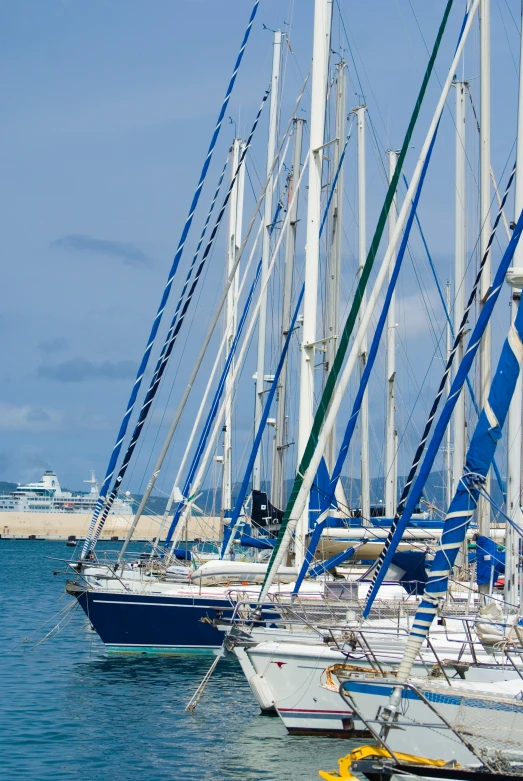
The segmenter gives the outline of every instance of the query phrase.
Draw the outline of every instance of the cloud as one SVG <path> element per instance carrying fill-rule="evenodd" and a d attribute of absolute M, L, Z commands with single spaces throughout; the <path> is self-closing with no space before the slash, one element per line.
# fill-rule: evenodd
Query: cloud
<path fill-rule="evenodd" d="M 43 432 L 57 429 L 61 427 L 62 421 L 62 415 L 58 411 L 29 405 L 16 405 L 0 402 L 0 430 L 7 431 L 16 431 Z"/>
<path fill-rule="evenodd" d="M 9 466 L 9 479 L 23 484 L 27 482 L 40 479 L 44 471 L 53 467 L 44 454 L 32 445 L 27 446 L 22 446 L 18 451 L 14 453 Z"/>
<path fill-rule="evenodd" d="M 440 316 L 442 320 L 429 320 L 434 311 L 429 308 L 428 314 L 423 299 L 419 293 L 415 293 L 398 299 L 397 306 L 397 321 L 403 333 L 408 334 L 408 338 L 412 340 L 417 340 L 424 337 L 435 330 L 438 336 L 443 323 L 443 314 L 440 307 L 436 309 L 436 317 Z M 427 290 L 426 295 L 427 300 L 435 300 L 435 290 Z"/>
<path fill-rule="evenodd" d="M 150 260 L 145 253 L 132 244 L 124 242 L 100 239 L 80 234 L 70 234 L 53 240 L 50 244 L 50 248 L 74 252 L 88 252 L 101 255 L 109 256 L 121 259 L 126 265 L 137 266 L 150 265 Z"/>
<path fill-rule="evenodd" d="M 49 355 L 65 350 L 69 346 L 66 340 L 62 338 L 55 338 L 53 339 L 45 340 L 41 341 L 38 345 L 38 349 L 42 351 L 44 354 Z"/>
<path fill-rule="evenodd" d="M 49 461 L 39 452 L 31 449 L 23 448 L 18 455 L 17 460 L 23 469 L 37 470 L 41 473 L 43 471 L 51 468 Z"/>
<path fill-rule="evenodd" d="M 8 456 L 4 453 L 0 453 L 0 474 L 4 474 L 6 472 L 10 465 L 10 460 Z"/>
<path fill-rule="evenodd" d="M 28 422 L 43 423 L 47 422 L 51 420 L 50 414 L 46 411 L 40 408 L 32 408 L 26 413 L 26 418 Z"/>
<path fill-rule="evenodd" d="M 38 376 L 59 382 L 70 383 L 81 382 L 87 380 L 103 380 L 112 381 L 130 378 L 136 376 L 137 365 L 132 361 L 124 360 L 115 362 L 107 361 L 100 363 L 95 363 L 82 358 L 74 358 L 53 366 L 43 365 L 38 368 Z"/>

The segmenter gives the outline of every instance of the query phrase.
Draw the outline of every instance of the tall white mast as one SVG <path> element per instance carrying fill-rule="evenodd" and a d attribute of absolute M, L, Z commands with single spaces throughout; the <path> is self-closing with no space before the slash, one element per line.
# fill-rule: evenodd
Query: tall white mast
<path fill-rule="evenodd" d="M 481 98 L 480 115 L 480 258 L 484 257 L 491 231 L 490 204 L 491 189 L 490 184 L 490 0 L 480 0 L 479 10 L 480 16 L 480 94 Z M 485 331 L 480 348 L 480 407 L 484 408 L 487 401 L 491 380 L 491 326 L 489 322 Z M 477 519 L 480 533 L 488 535 L 490 530 L 490 507 L 484 498 L 479 498 Z M 490 254 L 482 274 L 480 290 L 481 304 L 486 300 L 491 284 L 491 259 Z M 490 472 L 483 487 L 486 492 L 490 492 Z"/>
<path fill-rule="evenodd" d="M 241 244 L 241 238 L 243 207 L 244 173 L 246 167 L 242 165 L 238 176 L 230 195 L 226 268 L 227 277 L 229 276 L 235 263 Z M 232 383 L 233 367 L 232 365 L 225 383 L 226 402 L 224 420 L 222 500 L 222 510 L 229 510 L 232 505 L 232 412 L 233 404 Z M 228 290 L 226 310 L 226 345 L 225 354 L 229 354 L 236 332 L 236 313 L 238 293 L 239 274 L 240 268 L 238 264 L 233 282 Z M 231 177 L 234 178 L 240 157 L 245 143 L 236 137 L 232 146 Z"/>
<path fill-rule="evenodd" d="M 293 273 L 295 258 L 296 234 L 298 215 L 298 198 L 293 198 L 294 185 L 298 181 L 300 173 L 304 118 L 295 118 L 294 123 L 294 145 L 292 169 L 288 181 L 288 204 L 291 204 L 286 240 L 282 311 L 282 349 L 290 326 L 291 317 Z M 271 501 L 278 507 L 282 507 L 284 499 L 284 478 L 285 452 L 287 447 L 286 436 L 286 407 L 288 358 L 281 371 L 277 403 L 275 441 L 275 451 L 273 465 L 271 492 Z"/>
<path fill-rule="evenodd" d="M 521 526 L 521 514 L 522 426 L 523 381 L 520 372 L 508 412 L 507 437 L 508 456 L 507 461 L 507 496 L 506 505 L 507 515 Z M 519 562 L 519 536 L 511 525 L 506 523 L 505 582 L 505 601 L 511 605 L 519 605 L 519 576 L 521 569 Z M 518 111 L 518 130 L 516 155 L 517 163 L 515 186 L 515 222 L 519 218 L 523 205 L 523 37 L 520 46 L 520 61 Z M 517 313 L 521 293 L 520 289 L 512 288 L 511 322 L 513 322 Z M 518 243 L 513 260 L 514 268 L 523 268 L 523 248 Z M 522 5 L 522 24 L 523 22 L 523 3 Z"/>
<path fill-rule="evenodd" d="M 367 109 L 364 104 L 354 110 L 357 120 L 357 162 L 358 184 L 358 280 L 362 272 L 367 255 L 366 236 L 366 167 L 365 163 L 366 153 L 365 113 Z M 370 525 L 370 483 L 369 460 L 369 429 L 368 406 L 368 390 L 366 390 L 362 402 L 360 416 L 361 438 L 361 512 L 363 525 Z M 360 347 L 360 380 L 365 369 L 367 358 L 367 339 L 365 335 Z M 364 291 L 358 317 L 358 327 L 361 323 L 366 306 L 366 295 Z"/>
<path fill-rule="evenodd" d="M 282 36 L 281 31 L 275 31 L 273 41 L 273 52 L 268 139 L 267 156 L 267 164 L 266 168 L 268 180 L 265 197 L 263 222 L 264 226 L 262 245 L 261 296 L 261 305 L 259 313 L 255 410 L 255 430 L 258 430 L 260 420 L 263 412 L 265 383 L 265 355 L 267 308 L 267 289 L 265 282 L 267 278 L 270 255 L 270 243 L 273 214 L 273 202 L 274 178 L 271 173 L 275 155 L 277 138 Z M 261 483 L 261 448 L 259 448 L 253 469 L 253 487 L 259 491 Z"/>
<path fill-rule="evenodd" d="M 320 244 L 319 233 L 321 218 L 321 194 L 325 115 L 332 8 L 332 0 L 315 0 L 311 100 L 310 139 L 310 151 L 305 258 L 305 283 L 303 317 L 300 386 L 298 440 L 298 465 L 301 460 L 312 428 L 314 409 L 314 377 L 319 259 Z M 301 566 L 305 551 L 305 541 L 308 530 L 308 501 L 296 528 L 296 549 L 295 558 L 297 566 Z"/>
<path fill-rule="evenodd" d="M 466 233 L 466 149 L 465 142 L 466 114 L 465 110 L 467 84 L 463 82 L 455 82 L 456 98 L 456 111 L 455 115 L 456 129 L 455 188 L 455 254 L 454 277 L 454 310 L 453 315 L 454 333 L 458 333 L 462 320 L 465 308 Z M 453 416 L 453 470 L 452 495 L 456 492 L 457 485 L 462 476 L 466 453 L 465 422 L 465 392 L 463 388 L 456 404 Z M 454 365 L 454 375 L 464 356 L 464 342 L 463 337 L 459 344 Z"/>
<path fill-rule="evenodd" d="M 395 293 L 393 293 L 387 318 L 387 353 L 386 364 L 387 386 L 385 476 L 385 516 L 391 519 L 395 515 L 397 503 L 397 434 L 395 416 L 395 389 L 396 367 L 395 355 L 396 345 L 396 322 Z M 389 213 L 388 222 L 388 239 L 391 244 L 396 223 L 397 209 L 397 196 L 395 192 Z M 389 160 L 389 182 L 391 181 L 396 167 L 398 155 L 396 151 L 389 150 L 388 154 Z M 393 251 L 392 260 L 392 265 L 397 252 Z M 389 280 L 392 275 L 393 264 L 389 272 Z"/>
<path fill-rule="evenodd" d="M 399 211 L 394 235 L 386 250 L 369 297 L 362 321 L 355 334 L 353 342 L 333 393 L 311 457 L 293 504 L 285 531 L 258 599 L 258 604 L 263 605 L 274 576 L 286 555 L 290 541 L 301 519 L 306 506 L 312 484 L 325 449 L 326 443 L 334 425 L 354 369 L 359 362 L 362 340 L 367 330 L 383 285 L 388 274 L 392 253 L 396 249 L 406 222 L 408 211 L 411 207 L 433 137 L 447 99 L 459 61 L 474 19 L 479 0 L 472 0 L 472 5 L 452 62 L 446 76 L 436 108 L 434 112 L 404 199 Z"/>
<path fill-rule="evenodd" d="M 334 147 L 332 174 L 332 180 L 338 174 L 333 193 L 331 206 L 332 220 L 332 227 L 329 258 L 327 263 L 326 296 L 326 309 L 324 333 L 325 337 L 325 379 L 330 371 L 335 356 L 339 331 L 339 309 L 341 278 L 340 273 L 342 245 L 342 220 L 344 185 L 344 165 L 339 165 L 345 141 L 346 117 L 346 63 L 342 60 L 336 65 L 336 98 L 335 131 L 336 140 Z M 336 433 L 333 429 L 325 455 L 328 468 L 332 470 L 334 465 L 336 448 Z"/>

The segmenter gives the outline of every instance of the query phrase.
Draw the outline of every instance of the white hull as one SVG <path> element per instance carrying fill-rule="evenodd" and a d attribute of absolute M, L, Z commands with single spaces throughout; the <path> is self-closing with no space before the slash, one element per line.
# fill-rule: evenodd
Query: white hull
<path fill-rule="evenodd" d="M 242 667 L 256 699 L 262 708 L 261 701 L 273 704 L 289 732 L 296 734 L 314 733 L 318 734 L 349 735 L 353 728 L 361 730 L 364 726 L 360 723 L 352 724 L 352 710 L 348 703 L 341 698 L 338 691 L 339 681 L 334 677 L 329 685 L 326 669 L 332 665 L 345 663 L 355 668 L 355 673 L 372 670 L 371 664 L 360 651 L 348 658 L 340 651 L 325 645 L 314 645 L 310 643 L 292 642 L 292 633 L 288 633 L 291 642 L 266 642 L 245 650 L 236 648 L 235 652 L 241 662 L 241 656 L 246 657 L 249 664 L 248 674 L 244 662 Z M 399 664 L 406 642 L 392 634 L 371 640 L 372 648 L 384 672 L 394 669 Z M 466 672 L 467 680 L 490 680 L 520 679 L 515 669 L 493 664 L 468 668 Z M 414 675 L 425 676 L 437 660 L 428 650 L 424 654 L 426 667 L 421 661 L 414 667 Z M 454 644 L 451 649 L 440 646 L 441 658 L 450 658 L 449 650 L 458 653 Z M 447 674 L 452 675 L 456 672 L 449 666 Z M 473 662 L 469 657 L 462 657 L 462 661 Z"/>
<path fill-rule="evenodd" d="M 503 772 L 503 763 L 513 761 L 523 764 L 523 703 L 518 698 L 523 687 L 523 681 L 519 679 L 500 683 L 471 683 L 467 681 L 458 681 L 449 686 L 444 682 L 412 678 L 413 688 L 404 689 L 397 715 L 385 739 L 390 750 L 418 755 L 432 759 L 454 760 L 464 766 L 479 766 L 486 761 L 494 771 Z M 389 680 L 382 683 L 364 676 L 346 681 L 343 687 L 359 713 L 375 733 L 380 734 L 383 726 L 382 709 L 387 705 L 395 682 Z M 417 690 L 429 701 L 429 705 L 418 695 Z M 459 738 L 460 733 L 474 752 Z"/>

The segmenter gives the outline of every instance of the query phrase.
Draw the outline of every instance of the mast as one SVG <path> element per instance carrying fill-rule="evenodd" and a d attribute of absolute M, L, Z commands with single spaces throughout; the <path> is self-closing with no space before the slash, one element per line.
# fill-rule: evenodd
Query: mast
<path fill-rule="evenodd" d="M 267 288 L 265 284 L 267 279 L 270 254 L 271 229 L 273 216 L 272 208 L 274 185 L 274 177 L 272 171 L 276 147 L 278 124 L 278 114 L 282 35 L 281 31 L 275 31 L 273 39 L 273 52 L 267 156 L 267 164 L 266 169 L 268 181 L 265 196 L 264 208 L 262 249 L 261 296 L 261 304 L 259 312 L 257 360 L 255 398 L 255 431 L 258 427 L 264 407 L 265 374 L 265 354 L 267 311 Z M 253 488 L 259 490 L 261 483 L 261 448 L 255 462 L 253 472 Z"/>
<path fill-rule="evenodd" d="M 337 173 L 337 179 L 332 198 L 332 228 L 329 261 L 327 265 L 326 296 L 326 310 L 324 334 L 325 338 L 325 380 L 332 365 L 336 351 L 339 328 L 340 272 L 341 265 L 344 180 L 344 166 L 340 164 L 345 139 L 346 117 L 346 64 L 342 59 L 336 66 L 336 85 L 335 140 L 332 173 L 333 178 Z M 333 467 L 335 462 L 336 440 L 336 433 L 334 429 L 330 436 L 325 456 L 329 472 Z"/>
<path fill-rule="evenodd" d="M 395 337 L 396 329 L 395 292 L 391 299 L 387 320 L 387 353 L 386 364 L 387 386 L 386 427 L 385 497 L 385 514 L 387 518 L 393 518 L 396 512 L 397 498 L 397 434 L 395 418 L 395 389 L 396 367 L 395 357 L 396 343 Z M 388 240 L 391 245 L 396 223 L 397 209 L 397 194 L 395 193 L 389 213 L 388 222 Z M 389 182 L 391 181 L 396 167 L 398 152 L 389 150 L 388 154 L 389 160 Z M 392 264 L 389 271 L 389 281 L 391 277 L 396 251 L 392 255 Z"/>
<path fill-rule="evenodd" d="M 314 408 L 314 376 L 319 256 L 320 245 L 319 234 L 321 219 L 321 193 L 326 97 L 332 9 L 332 0 L 315 0 L 311 97 L 310 150 L 305 258 L 305 283 L 302 336 L 298 436 L 298 467 L 302 457 L 312 428 Z M 305 539 L 308 532 L 308 500 L 296 528 L 296 566 L 301 566 L 305 552 Z"/>
<path fill-rule="evenodd" d="M 366 154 L 365 143 L 365 118 L 366 106 L 362 105 L 354 110 L 357 120 L 357 140 L 358 204 L 358 280 L 361 275 L 367 257 L 366 242 L 366 179 L 365 158 Z M 360 415 L 361 437 L 361 513 L 363 525 L 370 525 L 370 484 L 369 461 L 369 430 L 368 407 L 368 392 L 366 391 L 362 403 Z M 360 380 L 364 373 L 367 357 L 367 338 L 365 334 L 360 346 Z M 366 307 L 366 294 L 364 291 L 358 316 L 358 327 L 360 326 Z"/>
<path fill-rule="evenodd" d="M 455 253 L 454 276 L 454 333 L 458 335 L 465 310 L 466 231 L 466 187 L 465 176 L 466 172 L 465 139 L 466 117 L 465 106 L 467 83 L 463 82 L 454 82 L 456 93 L 456 147 L 455 170 Z M 453 415 L 453 461 L 452 496 L 456 492 L 458 483 L 462 476 L 466 453 L 465 422 L 465 392 L 463 388 L 456 405 Z M 464 350 L 464 339 L 462 336 L 457 350 L 455 363 L 454 376 L 463 358 Z"/>
<path fill-rule="evenodd" d="M 350 378 L 359 357 L 361 340 L 367 328 L 389 267 L 389 260 L 407 220 L 407 213 L 418 193 L 435 138 L 435 134 L 461 54 L 480 0 L 473 0 L 468 16 L 460 36 L 454 57 L 448 72 L 405 198 L 399 211 L 393 238 L 385 253 L 360 327 L 354 335 L 354 341 L 347 357 L 347 352 L 361 300 L 361 296 L 376 257 L 395 188 L 390 185 L 383 205 L 364 270 L 354 301 L 342 331 L 334 365 L 324 390 L 316 416 L 285 512 L 281 528 L 258 599 L 258 605 L 262 605 L 272 584 L 275 573 L 287 554 L 289 544 L 307 506 L 308 497 L 329 436 L 334 425 Z M 452 5 L 452 0 L 448 0 L 444 14 L 402 146 L 394 178 L 397 183 L 426 92 L 427 86 Z"/>
<path fill-rule="evenodd" d="M 507 469 L 506 506 L 507 514 L 516 524 L 521 525 L 521 515 L 522 425 L 522 408 L 523 386 L 520 372 L 508 413 L 507 440 Z M 519 562 L 519 536 L 513 527 L 507 522 L 505 545 L 505 584 L 504 591 L 505 601 L 510 605 L 519 605 L 519 577 L 521 569 Z M 520 46 L 520 62 L 518 108 L 518 128 L 516 157 L 517 161 L 514 207 L 516 221 L 523 207 L 523 37 Z M 514 323 L 518 310 L 522 290 L 514 286 L 511 291 L 511 323 Z M 513 266 L 520 270 L 523 266 L 523 248 L 518 244 L 514 255 Z M 523 23 L 523 4 L 521 11 Z"/>
<path fill-rule="evenodd" d="M 288 206 L 290 213 L 286 239 L 282 312 L 282 348 L 283 350 L 291 319 L 292 288 L 295 257 L 296 235 L 298 216 L 298 198 L 293 198 L 294 185 L 299 178 L 301 162 L 303 129 L 305 120 L 297 117 L 294 121 L 294 146 L 292 168 L 288 182 Z M 278 507 L 282 507 L 284 499 L 285 452 L 287 448 L 286 415 L 287 377 L 288 357 L 281 371 L 277 403 L 275 438 L 275 450 L 273 464 L 271 491 L 271 502 Z"/>
<path fill-rule="evenodd" d="M 480 28 L 480 194 L 480 257 L 483 258 L 487 247 L 491 230 L 490 211 L 490 51 L 490 0 L 480 0 L 479 8 Z M 480 407 L 484 407 L 487 401 L 491 380 L 491 327 L 489 323 L 480 347 Z M 481 534 L 488 536 L 490 532 L 490 506 L 481 496 L 478 505 L 478 527 Z M 489 254 L 482 276 L 480 292 L 481 307 L 483 307 L 491 285 L 491 258 Z M 490 493 L 490 472 L 484 485 L 485 492 Z"/>
<path fill-rule="evenodd" d="M 241 244 L 241 238 L 243 207 L 244 173 L 246 166 L 242 166 L 230 195 L 226 267 L 226 275 L 229 276 L 233 270 Z M 232 411 L 233 405 L 232 382 L 233 365 L 227 376 L 225 385 L 226 401 L 224 420 L 223 455 L 222 499 L 221 504 L 223 511 L 230 510 L 232 505 Z M 225 355 L 230 353 L 236 332 L 236 316 L 240 267 L 237 265 L 233 281 L 228 291 L 226 309 L 226 340 Z M 234 179 L 240 157 L 244 147 L 244 142 L 238 138 L 234 138 L 232 146 L 231 178 Z"/>

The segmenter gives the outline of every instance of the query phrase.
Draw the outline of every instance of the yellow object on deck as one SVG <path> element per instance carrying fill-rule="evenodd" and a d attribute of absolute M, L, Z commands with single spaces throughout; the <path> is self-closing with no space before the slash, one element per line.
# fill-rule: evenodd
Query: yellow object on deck
<path fill-rule="evenodd" d="M 339 771 L 319 771 L 319 776 L 327 781 L 359 781 L 358 777 L 351 773 L 351 766 L 353 761 L 357 761 L 373 757 L 380 758 L 392 758 L 391 753 L 384 748 L 367 745 L 355 749 L 349 754 L 338 760 Z M 393 757 L 402 762 L 426 766 L 443 767 L 448 763 L 444 760 L 431 759 L 419 756 L 396 752 Z"/>

